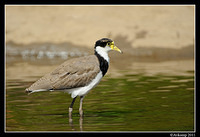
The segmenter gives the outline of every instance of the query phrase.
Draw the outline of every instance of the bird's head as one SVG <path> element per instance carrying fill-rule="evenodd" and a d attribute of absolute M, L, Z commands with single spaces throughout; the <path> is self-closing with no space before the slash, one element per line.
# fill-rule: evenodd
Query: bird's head
<path fill-rule="evenodd" d="M 104 52 L 108 52 L 114 50 L 119 52 L 122 53 L 122 52 L 118 47 L 114 45 L 114 41 L 110 39 L 106 38 L 103 38 L 101 39 L 97 41 L 96 40 L 95 47 L 96 52 L 98 50 Z"/>

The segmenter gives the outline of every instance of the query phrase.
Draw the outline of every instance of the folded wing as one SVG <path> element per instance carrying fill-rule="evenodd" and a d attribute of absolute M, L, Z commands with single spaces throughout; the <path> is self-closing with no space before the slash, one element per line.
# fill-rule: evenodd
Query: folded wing
<path fill-rule="evenodd" d="M 53 71 L 51 73 L 47 74 L 31 85 L 26 91 L 33 92 L 31 91 L 35 91 L 56 90 L 62 90 L 75 88 L 80 87 L 82 87 L 88 84 L 93 80 L 100 70 L 99 66 L 99 62 L 96 56 L 94 55 L 90 55 L 92 56 L 87 56 L 68 60 L 59 66 Z"/>

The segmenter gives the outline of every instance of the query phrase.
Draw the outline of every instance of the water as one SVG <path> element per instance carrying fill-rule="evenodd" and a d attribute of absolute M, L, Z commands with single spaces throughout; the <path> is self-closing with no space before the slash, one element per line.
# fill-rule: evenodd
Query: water
<path fill-rule="evenodd" d="M 99 85 L 95 88 L 84 98 L 83 104 L 84 116 L 82 120 L 79 116 L 79 98 L 76 100 L 73 111 L 73 123 L 69 123 L 68 112 L 68 108 L 72 100 L 69 94 L 61 92 L 41 92 L 27 95 L 24 90 L 37 79 L 57 66 L 58 65 L 38 65 L 31 63 L 21 61 L 21 62 L 11 64 L 7 63 L 6 70 L 6 116 L 6 131 L 194 131 L 194 96 L 195 92 L 194 85 L 194 71 L 193 66 L 188 69 L 185 63 L 191 65 L 194 60 L 184 61 L 174 61 L 170 63 L 165 63 L 161 62 L 155 63 L 136 63 L 131 67 L 127 69 L 114 69 L 114 66 L 110 66 L 109 72 L 102 80 Z M 179 65 L 173 65 L 178 63 Z M 187 68 L 185 70 L 183 66 Z"/>

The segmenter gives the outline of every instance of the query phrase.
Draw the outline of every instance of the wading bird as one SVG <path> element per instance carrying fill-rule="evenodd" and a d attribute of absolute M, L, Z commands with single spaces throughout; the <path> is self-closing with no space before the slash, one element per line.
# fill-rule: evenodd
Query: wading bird
<path fill-rule="evenodd" d="M 54 70 L 52 72 L 47 74 L 31 85 L 30 87 L 26 89 L 26 92 L 30 94 L 31 93 L 43 91 L 51 91 L 62 90 L 67 92 L 71 94 L 71 96 L 73 99 L 70 106 L 69 107 L 69 117 L 71 118 L 72 111 L 73 109 L 73 105 L 77 96 L 80 96 L 80 103 L 79 112 L 81 117 L 83 116 L 83 112 L 82 107 L 83 99 L 88 92 L 98 84 L 107 71 L 109 66 L 109 59 L 108 52 L 112 50 L 118 51 L 118 52 L 122 53 L 122 51 L 114 45 L 114 41 L 110 39 L 106 38 L 103 38 L 97 41 L 96 41 L 94 49 L 94 55 L 85 56 L 83 57 L 75 58 L 68 60 L 59 66 Z"/>

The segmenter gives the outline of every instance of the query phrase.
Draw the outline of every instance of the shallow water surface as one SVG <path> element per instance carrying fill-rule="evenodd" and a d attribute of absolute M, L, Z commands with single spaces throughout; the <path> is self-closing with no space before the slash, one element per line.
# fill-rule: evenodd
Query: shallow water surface
<path fill-rule="evenodd" d="M 30 76 L 16 77 L 12 77 L 8 75 L 13 73 L 11 68 L 17 71 L 18 65 L 7 65 L 6 92 L 6 131 L 194 131 L 194 95 L 195 91 L 194 86 L 194 70 L 188 70 L 181 73 L 172 73 L 168 72 L 168 74 L 156 73 L 151 73 L 139 71 L 133 70 L 115 70 L 115 73 L 121 75 L 113 75 L 111 70 L 102 80 L 99 85 L 95 88 L 84 98 L 83 104 L 84 116 L 82 120 L 79 116 L 79 99 L 76 100 L 73 111 L 73 122 L 69 123 L 68 112 L 68 108 L 72 100 L 69 94 L 62 92 L 41 92 L 28 95 L 23 91 L 43 74 L 32 73 L 26 74 Z M 20 73 L 26 72 L 26 68 Z M 38 71 L 40 68 L 38 65 Z M 146 67 L 140 66 L 142 68 Z"/>

